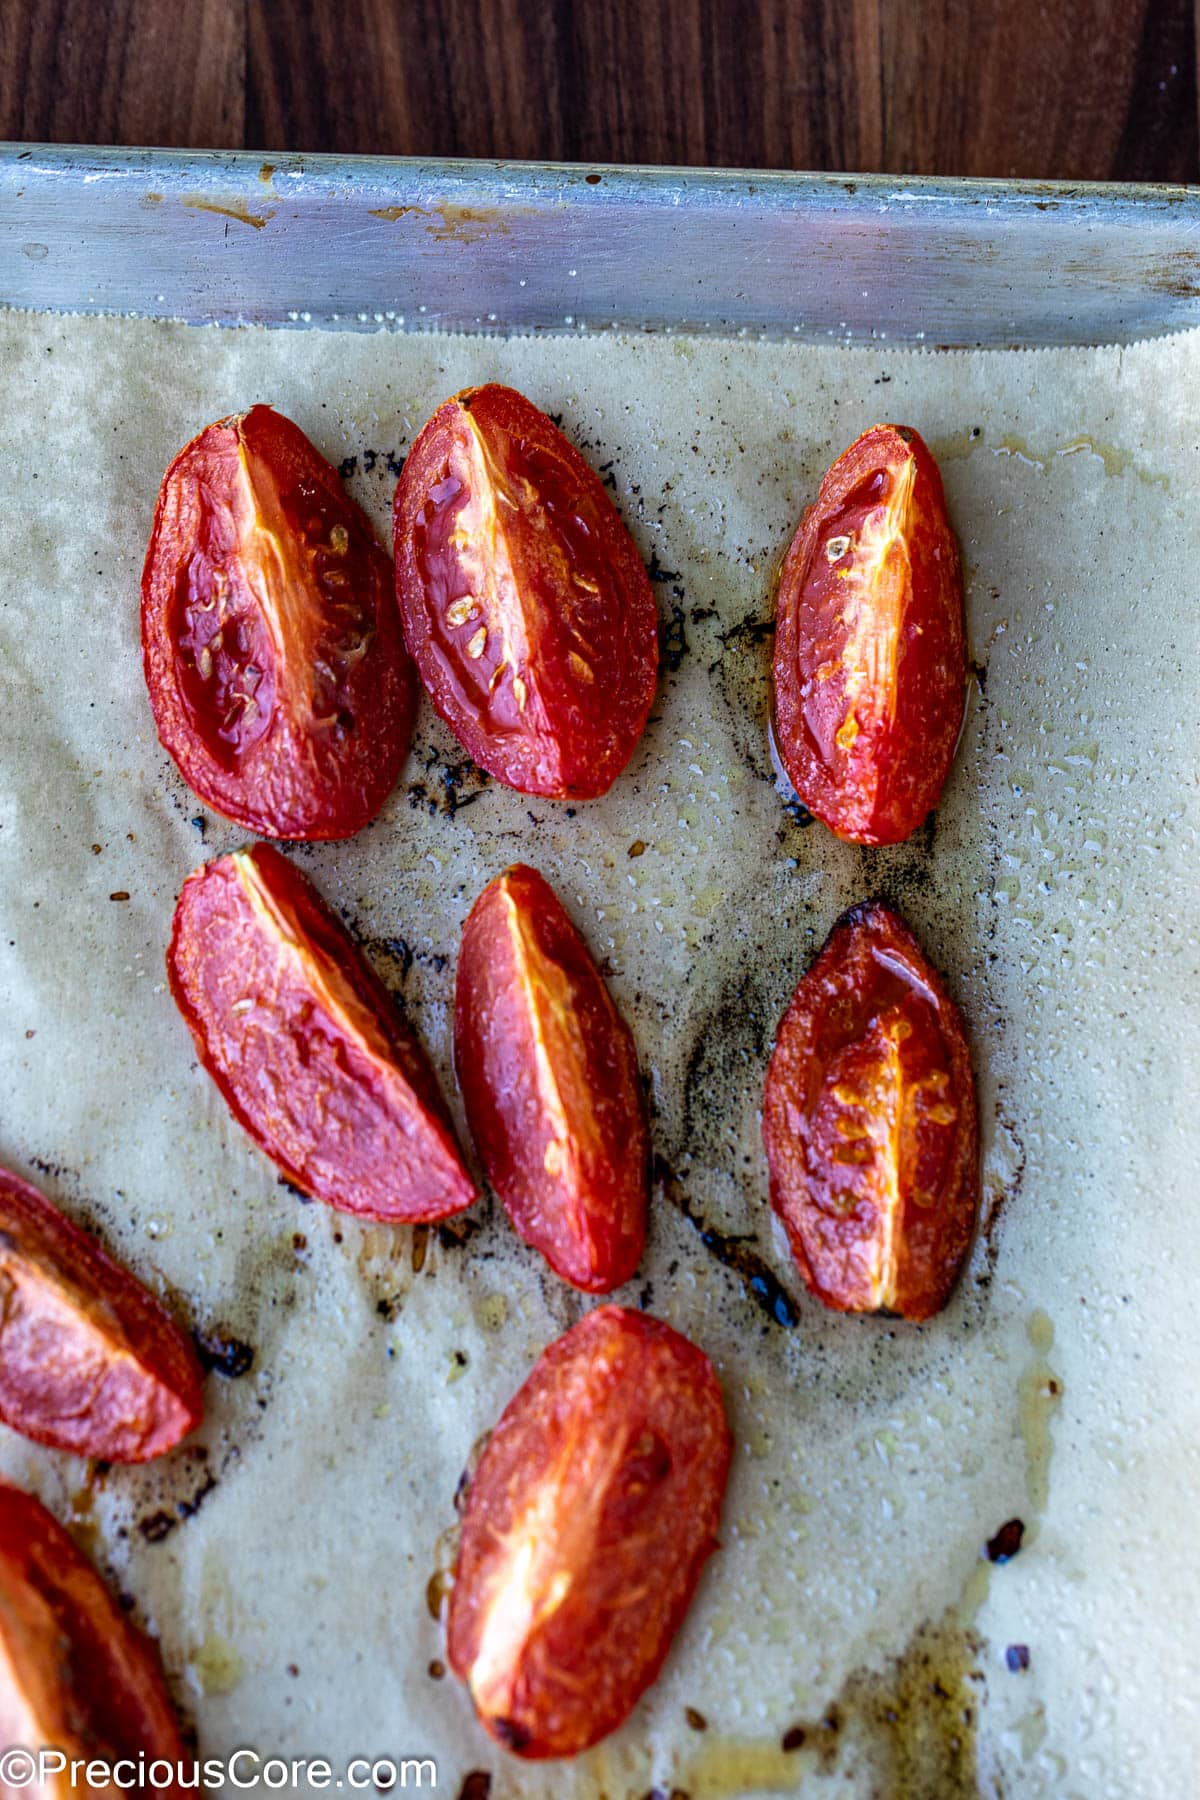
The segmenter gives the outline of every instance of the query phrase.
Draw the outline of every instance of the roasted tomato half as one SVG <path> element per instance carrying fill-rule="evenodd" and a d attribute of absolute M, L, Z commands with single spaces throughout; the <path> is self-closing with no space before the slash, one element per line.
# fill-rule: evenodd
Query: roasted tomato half
<path fill-rule="evenodd" d="M 489 1439 L 468 1493 L 448 1623 L 449 1663 L 468 1686 L 481 1723 L 500 1744 L 530 1759 L 572 1756 L 616 1729 L 657 1674 L 691 1601 L 703 1564 L 714 1548 L 731 1447 L 720 1390 L 709 1359 L 671 1327 L 644 1314 L 609 1305 L 593 1311 L 544 1352 Z"/>
<path fill-rule="evenodd" d="M 916 1321 L 930 1317 L 945 1304 L 971 1242 L 980 1189 L 976 1097 L 967 1044 L 959 1012 L 905 923 L 885 905 L 867 902 L 844 914 L 798 987 L 780 1026 L 766 1081 L 763 1121 L 772 1205 L 786 1228 L 793 1255 L 810 1289 L 829 1307 L 843 1311 L 888 1311 Z"/>
<path fill-rule="evenodd" d="M 936 462 L 915 430 L 890 424 L 875 426 L 859 437 L 828 472 L 784 559 L 778 588 L 774 670 L 774 714 L 777 743 L 788 777 L 804 805 L 844 839 L 866 844 L 890 844 L 908 839 L 938 802 L 959 734 L 965 702 L 966 662 L 963 591 L 959 556 Z"/>
<path fill-rule="evenodd" d="M 130 1621 L 92 1567 L 45 1508 L 32 1496 L 0 1483 L 0 1750 L 54 1748 L 71 1759 L 160 1758 L 178 1764 L 183 1748 L 155 1648 Z M 73 1785 L 66 1771 L 45 1781 L 0 1783 L 0 1794 L 60 1800 L 86 1792 L 119 1793 L 118 1787 Z"/>
<path fill-rule="evenodd" d="M 455 1065 L 472 1132 L 492 1183 L 520 1235 L 541 1251 L 559 1276 L 586 1292 L 607 1292 L 634 1274 L 644 1243 L 649 1171 L 649 1140 L 635 1045 L 583 940 L 545 879 L 531 867 L 516 865 L 490 883 L 477 900 L 464 926 L 457 973 Z"/>
<path fill-rule="evenodd" d="M 159 737 L 202 802 L 257 834 L 288 839 L 338 839 L 356 832 L 376 814 L 396 780 L 410 741 L 416 696 L 416 677 L 404 647 L 388 563 L 362 510 L 346 496 L 337 474 L 295 424 L 262 405 L 211 425 L 177 455 L 161 486 L 142 582 L 143 663 Z"/>
<path fill-rule="evenodd" d="M 34 1440 L 81 1455 L 123 1462 L 143 1462 L 171 1450 L 202 1418 L 201 1372 L 189 1339 L 149 1291 L 35 1189 L 9 1171 L 0 1167 L 0 1420 Z"/>
<path fill-rule="evenodd" d="M 462 392 L 443 404 L 422 429 L 403 467 L 394 506 L 396 583 L 407 643 L 437 711 L 476 762 L 513 789 L 550 798 L 591 798 L 606 792 L 627 762 L 643 730 L 656 687 L 658 650 L 656 608 L 646 570 L 601 481 L 552 421 L 520 393 L 491 383 Z"/>
<path fill-rule="evenodd" d="M 432 1221 L 458 1212 L 475 1199 L 432 1069 L 413 1033 L 345 929 L 305 878 L 277 850 L 262 845 L 211 861 L 187 878 L 177 905 L 167 961 L 170 985 L 205 1065 L 238 1120 L 295 1185 L 341 1210 L 384 1221 Z"/>

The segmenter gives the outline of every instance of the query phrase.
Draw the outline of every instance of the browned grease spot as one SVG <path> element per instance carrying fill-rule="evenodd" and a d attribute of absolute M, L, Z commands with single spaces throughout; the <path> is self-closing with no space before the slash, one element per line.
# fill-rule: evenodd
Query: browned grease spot
<path fill-rule="evenodd" d="M 479 209 L 447 205 L 439 209 L 442 220 L 441 226 L 427 226 L 428 234 L 436 239 L 451 239 L 466 243 L 478 241 L 490 235 L 508 235 L 510 228 L 507 216 L 496 209 Z"/>
<path fill-rule="evenodd" d="M 647 847 L 644 840 L 636 839 L 628 848 L 627 854 L 630 859 L 640 858 L 645 852 Z"/>
<path fill-rule="evenodd" d="M 677 1772 L 681 1788 L 656 1792 L 685 1793 L 689 1800 L 738 1800 L 747 1792 L 790 1794 L 808 1791 L 808 1777 L 839 1774 L 859 1791 L 897 1800 L 982 1800 L 976 1772 L 976 1724 L 984 1700 L 985 1678 L 979 1659 L 984 1645 L 970 1626 L 984 1591 L 969 1583 L 961 1604 L 918 1627 L 902 1652 L 880 1671 L 853 1670 L 834 1699 L 817 1718 L 793 1721 L 774 1741 L 735 1739 L 707 1732 Z"/>
<path fill-rule="evenodd" d="M 429 1224 L 416 1224 L 413 1228 L 411 1254 L 411 1266 L 414 1274 L 420 1274 L 425 1264 L 430 1232 Z"/>
<path fill-rule="evenodd" d="M 458 1795 L 458 1800 L 487 1800 L 491 1793 L 492 1779 L 488 1772 L 476 1770 L 466 1774 Z"/>
<path fill-rule="evenodd" d="M 436 1621 L 440 1621 L 453 1584 L 453 1574 L 451 1570 L 438 1568 L 427 1581 L 426 1598 L 427 1609 L 431 1618 Z"/>
<path fill-rule="evenodd" d="M 432 221 L 424 228 L 435 239 L 472 243 L 493 235 L 508 235 L 514 211 L 531 212 L 533 208 L 511 209 L 476 208 L 447 203 L 437 207 L 424 207 L 416 205 L 395 206 L 369 210 L 369 215 L 392 223 L 408 215 Z"/>
<path fill-rule="evenodd" d="M 258 179 L 265 185 L 269 185 L 273 178 L 275 171 L 275 165 L 268 163 L 264 163 L 260 168 L 258 175 Z"/>
<path fill-rule="evenodd" d="M 406 1246 L 404 1234 L 384 1225 L 368 1223 L 360 1228 L 356 1265 L 379 1317 L 390 1323 L 401 1311 L 410 1283 L 408 1272 L 404 1265 Z M 415 1253 L 412 1260 L 416 1267 Z"/>
<path fill-rule="evenodd" d="M 69 1495 L 65 1524 L 74 1542 L 89 1560 L 95 1561 L 99 1537 L 99 1528 L 93 1514 L 97 1493 L 103 1489 L 110 1464 L 104 1462 L 90 1461 L 82 1485 Z"/>
<path fill-rule="evenodd" d="M 230 218 L 259 230 L 263 229 L 275 214 L 275 209 L 270 209 L 260 214 L 253 213 L 235 203 L 226 205 L 206 200 L 199 196 L 184 196 L 181 201 L 182 206 L 195 210 L 200 210 Z"/>

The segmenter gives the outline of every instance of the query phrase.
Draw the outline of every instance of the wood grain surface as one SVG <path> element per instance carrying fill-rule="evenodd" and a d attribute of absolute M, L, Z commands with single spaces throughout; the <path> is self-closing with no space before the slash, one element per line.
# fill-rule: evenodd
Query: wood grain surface
<path fill-rule="evenodd" d="M 900 6 L 888 0 L 451 0 L 0 0 L 0 138 L 39 141 L 693 164 L 1085 179 L 1189 181 L 1197 178 L 1196 0 L 931 0 Z"/>

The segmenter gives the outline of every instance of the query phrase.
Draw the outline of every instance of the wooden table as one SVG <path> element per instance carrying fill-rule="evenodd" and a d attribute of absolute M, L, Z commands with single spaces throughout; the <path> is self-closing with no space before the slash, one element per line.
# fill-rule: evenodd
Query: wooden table
<path fill-rule="evenodd" d="M 878 0 L 521 0 L 53 0 L 0 0 L 0 137 L 27 140 L 746 166 L 1086 179 L 1190 181 L 1198 176 L 1195 0 Z"/>

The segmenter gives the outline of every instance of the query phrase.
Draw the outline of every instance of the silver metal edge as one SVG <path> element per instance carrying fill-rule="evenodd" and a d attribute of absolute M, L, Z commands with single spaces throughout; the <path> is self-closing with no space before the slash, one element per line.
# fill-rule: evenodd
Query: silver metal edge
<path fill-rule="evenodd" d="M 126 149 L 0 144 L 0 304 L 58 311 L 114 312 L 195 322 L 517 332 L 624 328 L 693 330 L 946 345 L 1126 341 L 1200 323 L 1200 189 L 712 170 Z"/>

